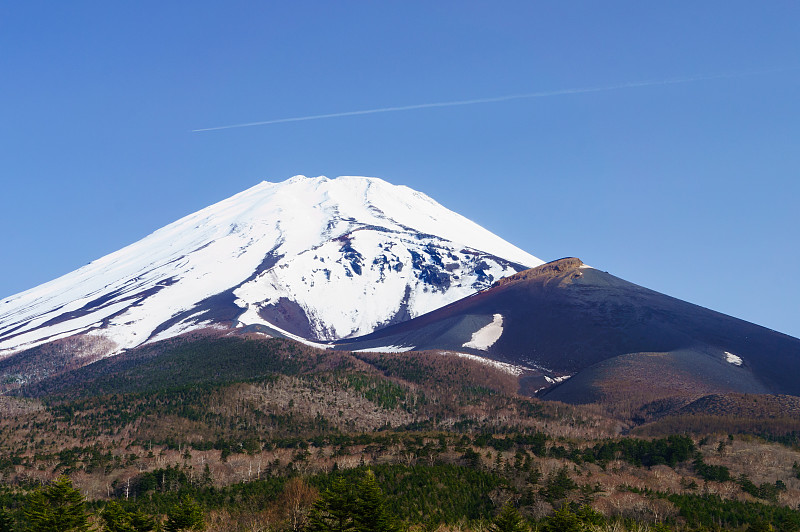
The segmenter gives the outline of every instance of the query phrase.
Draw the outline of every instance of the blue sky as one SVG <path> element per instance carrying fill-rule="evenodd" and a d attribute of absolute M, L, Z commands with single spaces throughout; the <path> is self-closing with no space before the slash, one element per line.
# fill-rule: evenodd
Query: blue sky
<path fill-rule="evenodd" d="M 420 190 L 546 261 L 570 255 L 640 285 L 800 337 L 800 148 L 800 3 L 725 0 L 705 2 L 215 2 L 29 2 L 0 4 L 0 250 L 0 297 L 43 283 L 132 242 L 178 218 L 264 180 L 281 181 L 293 175 L 371 175 Z M 689 78 L 695 81 L 469 105 L 421 109 L 202 132 L 192 130 L 233 124 L 391 107 Z"/>

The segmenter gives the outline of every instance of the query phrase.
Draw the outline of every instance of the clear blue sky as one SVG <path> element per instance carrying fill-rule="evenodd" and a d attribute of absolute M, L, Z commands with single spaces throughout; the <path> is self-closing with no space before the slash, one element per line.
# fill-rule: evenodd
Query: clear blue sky
<path fill-rule="evenodd" d="M 0 296 L 8 296 L 56 277 L 134 241 L 176 219 L 264 180 L 281 181 L 293 175 L 371 175 L 418 189 L 546 261 L 570 255 L 635 283 L 799 337 L 800 331 L 800 2 L 711 1 L 707 2 L 382 2 L 7 2 L 0 4 L 0 250 Z M 671 84 L 193 133 L 193 129 L 318 114 L 717 75 L 732 76 Z"/>

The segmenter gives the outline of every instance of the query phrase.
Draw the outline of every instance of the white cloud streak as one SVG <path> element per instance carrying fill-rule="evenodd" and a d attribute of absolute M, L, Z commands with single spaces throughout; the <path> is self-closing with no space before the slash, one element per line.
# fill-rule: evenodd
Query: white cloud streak
<path fill-rule="evenodd" d="M 284 118 L 196 129 L 192 130 L 193 133 L 269 125 L 275 124 L 306 121 L 364 115 L 425 109 L 472 105 L 502 102 L 516 100 L 594 93 L 636 88 L 671 85 L 726 78 L 736 78 L 796 69 L 796 67 L 763 71 L 739 73 L 733 73 L 633 82 L 604 86 L 564 89 L 517 94 L 494 97 L 387 107 L 363 110 L 352 111 Z"/>

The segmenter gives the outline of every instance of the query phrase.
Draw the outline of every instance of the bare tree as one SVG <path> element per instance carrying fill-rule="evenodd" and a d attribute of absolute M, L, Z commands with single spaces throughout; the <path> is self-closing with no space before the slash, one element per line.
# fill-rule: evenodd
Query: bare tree
<path fill-rule="evenodd" d="M 301 478 L 297 477 L 293 477 L 287 482 L 281 495 L 281 500 L 287 520 L 292 531 L 296 532 L 304 528 L 306 518 L 309 510 L 318 497 L 318 491 Z"/>

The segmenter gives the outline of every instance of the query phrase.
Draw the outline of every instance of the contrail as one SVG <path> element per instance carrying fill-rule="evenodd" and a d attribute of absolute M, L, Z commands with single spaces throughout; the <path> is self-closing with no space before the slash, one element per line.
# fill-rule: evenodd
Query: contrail
<path fill-rule="evenodd" d="M 634 82 L 612 85 L 583 88 L 572 88 L 474 99 L 387 107 L 371 109 L 285 118 L 197 129 L 191 132 L 201 132 L 268 125 L 273 124 L 315 120 L 373 114 L 435 108 L 459 106 L 501 102 L 513 100 L 539 98 L 566 95 L 594 93 L 634 88 L 660 86 L 687 83 L 706 80 L 743 77 L 796 69 L 796 67 L 763 71 L 740 73 L 732 73 Z"/>

